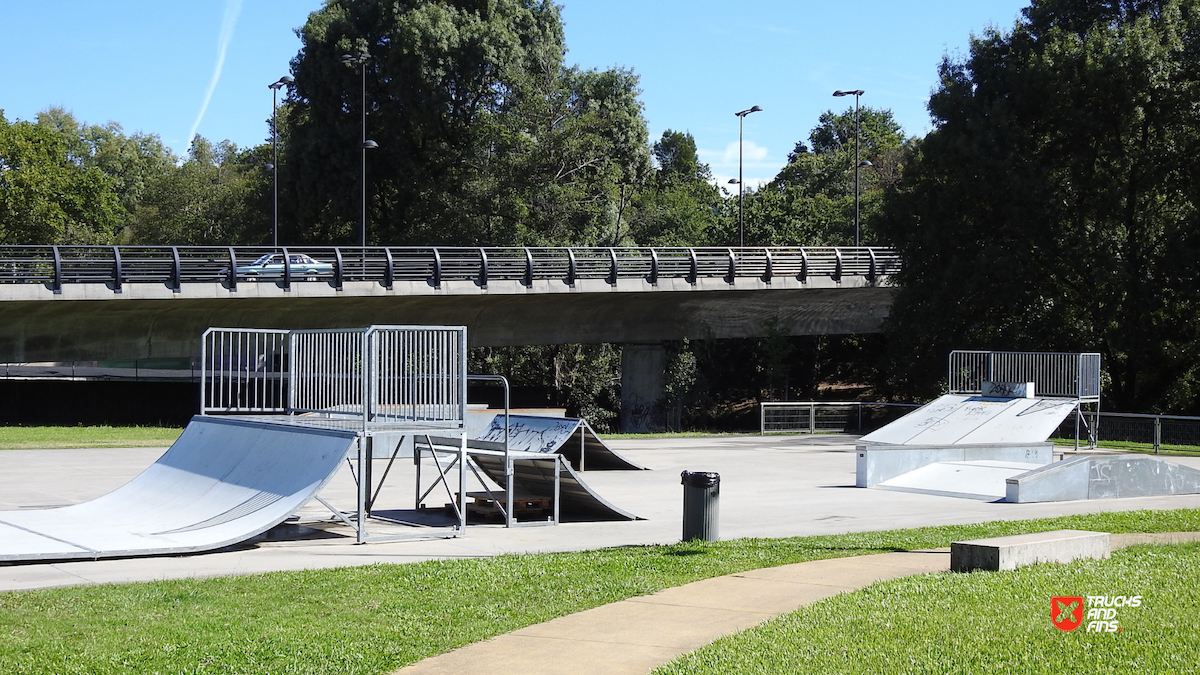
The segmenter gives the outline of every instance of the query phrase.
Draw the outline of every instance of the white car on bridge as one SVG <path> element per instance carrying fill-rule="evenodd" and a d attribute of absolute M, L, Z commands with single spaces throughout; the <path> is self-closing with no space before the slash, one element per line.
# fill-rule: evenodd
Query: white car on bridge
<path fill-rule="evenodd" d="M 262 279 L 267 278 L 274 279 L 283 277 L 285 267 L 283 254 L 276 253 L 263 255 L 249 265 L 236 267 L 236 276 L 254 279 Z M 287 255 L 290 269 L 290 276 L 295 279 L 304 278 L 312 280 L 318 278 L 329 278 L 333 276 L 334 268 L 333 264 L 320 261 L 303 254 L 291 253 Z"/>

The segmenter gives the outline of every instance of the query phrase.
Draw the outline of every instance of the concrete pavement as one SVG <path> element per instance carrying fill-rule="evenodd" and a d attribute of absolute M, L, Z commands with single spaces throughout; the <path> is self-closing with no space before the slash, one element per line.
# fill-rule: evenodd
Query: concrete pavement
<path fill-rule="evenodd" d="M 682 499 L 679 471 L 718 471 L 721 475 L 720 530 L 721 538 L 797 536 L 1136 509 L 1200 508 L 1200 495 L 1032 504 L 1005 504 L 910 493 L 854 488 L 855 453 L 853 436 L 820 435 L 816 436 L 741 436 L 613 441 L 613 448 L 653 471 L 587 471 L 582 478 L 608 500 L 646 519 L 634 522 L 565 523 L 556 527 L 506 529 L 498 525 L 471 525 L 465 537 L 356 545 L 349 529 L 332 525 L 324 531 L 304 530 L 300 538 L 264 538 L 220 552 L 183 556 L 0 566 L 0 591 L 75 585 L 203 577 L 439 559 L 574 550 L 627 545 L 674 543 L 681 535 Z M 91 499 L 111 491 L 152 463 L 164 449 L 0 450 L 0 510 L 59 506 Z M 378 500 L 380 510 L 400 518 L 412 517 L 413 464 L 399 460 Z M 345 469 L 322 494 L 339 506 L 353 504 L 354 483 Z M 1182 458 L 1178 462 L 1200 467 L 1200 458 Z M 320 506 L 310 505 L 303 514 L 320 516 Z"/>

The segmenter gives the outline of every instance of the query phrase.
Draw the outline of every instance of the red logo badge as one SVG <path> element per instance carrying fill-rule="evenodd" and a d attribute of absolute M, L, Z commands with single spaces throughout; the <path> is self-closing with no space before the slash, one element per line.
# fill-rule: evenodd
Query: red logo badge
<path fill-rule="evenodd" d="M 1063 631 L 1072 631 L 1079 627 L 1083 621 L 1084 605 L 1082 596 L 1053 596 L 1051 600 L 1051 618 L 1055 627 Z"/>

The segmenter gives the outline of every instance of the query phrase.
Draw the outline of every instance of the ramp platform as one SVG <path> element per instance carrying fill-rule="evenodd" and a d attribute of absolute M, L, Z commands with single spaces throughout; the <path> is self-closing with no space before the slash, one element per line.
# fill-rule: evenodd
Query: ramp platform
<path fill-rule="evenodd" d="M 356 443 L 357 433 L 266 422 L 197 416 L 162 457 L 123 487 L 92 501 L 61 508 L 0 512 L 0 561 L 86 559 L 197 552 L 221 548 L 249 539 L 284 521 L 321 490 Z"/>

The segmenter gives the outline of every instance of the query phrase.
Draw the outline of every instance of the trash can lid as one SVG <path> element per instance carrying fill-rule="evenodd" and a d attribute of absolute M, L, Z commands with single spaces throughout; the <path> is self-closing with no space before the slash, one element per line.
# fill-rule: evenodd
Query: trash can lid
<path fill-rule="evenodd" d="M 681 474 L 681 483 L 688 486 L 705 488 L 714 486 L 719 484 L 720 480 L 720 473 L 712 472 L 690 472 L 685 470 Z"/>

